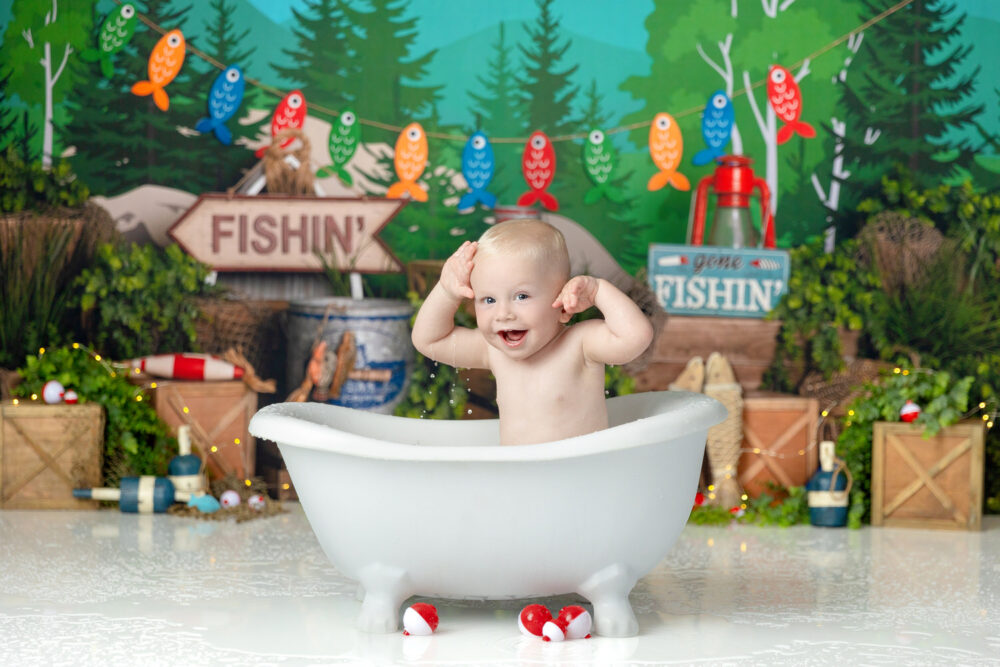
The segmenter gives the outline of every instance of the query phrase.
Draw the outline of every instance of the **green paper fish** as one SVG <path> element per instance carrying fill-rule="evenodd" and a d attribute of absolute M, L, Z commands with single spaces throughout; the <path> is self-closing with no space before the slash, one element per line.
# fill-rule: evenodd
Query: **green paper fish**
<path fill-rule="evenodd" d="M 331 129 L 329 137 L 328 149 L 332 164 L 321 168 L 316 173 L 316 177 L 323 178 L 335 175 L 347 186 L 353 185 L 353 179 L 350 173 L 344 168 L 353 156 L 360 142 L 360 125 L 355 114 L 352 110 L 348 109 L 342 112 Z"/>
<path fill-rule="evenodd" d="M 113 74 L 112 56 L 124 48 L 134 33 L 138 18 L 136 10 L 132 4 L 126 3 L 121 6 L 117 12 L 110 13 L 105 20 L 98 37 L 99 49 L 86 49 L 81 55 L 87 61 L 92 62 L 100 60 L 102 72 L 105 78 L 111 78 Z"/>
<path fill-rule="evenodd" d="M 585 169 L 594 186 L 584 196 L 584 204 L 592 204 L 596 202 L 603 196 L 616 203 L 620 203 L 624 200 L 621 191 L 611 185 L 611 180 L 617 161 L 617 155 L 611 142 L 606 139 L 604 132 L 598 129 L 592 129 L 583 145 L 583 159 Z"/>

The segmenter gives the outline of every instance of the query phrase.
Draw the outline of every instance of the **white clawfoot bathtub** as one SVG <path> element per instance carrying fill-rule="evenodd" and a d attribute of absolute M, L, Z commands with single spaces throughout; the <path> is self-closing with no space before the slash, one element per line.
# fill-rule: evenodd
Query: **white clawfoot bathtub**
<path fill-rule="evenodd" d="M 411 595 L 467 599 L 509 599 L 579 593 L 593 604 L 596 634 L 617 637 L 637 635 L 639 628 L 628 599 L 631 588 L 667 554 L 685 524 L 693 505 L 708 429 L 726 417 L 725 407 L 704 395 L 681 392 L 649 392 L 608 399 L 610 428 L 587 435 L 538 445 L 500 446 L 497 420 L 463 421 L 423 420 L 389 416 L 318 403 L 281 403 L 261 409 L 249 423 L 252 435 L 277 442 L 307 517 L 325 553 L 340 572 L 360 582 L 364 595 L 358 625 L 363 632 L 384 633 L 397 631 L 402 603 Z"/>

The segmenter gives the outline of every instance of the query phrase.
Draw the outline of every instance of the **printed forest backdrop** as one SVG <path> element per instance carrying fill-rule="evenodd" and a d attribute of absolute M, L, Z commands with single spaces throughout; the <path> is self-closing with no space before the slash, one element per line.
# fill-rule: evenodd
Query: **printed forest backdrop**
<path fill-rule="evenodd" d="M 1000 3 L 995 0 L 915 0 L 859 33 L 857 27 L 899 4 L 898 0 L 633 0 L 616 4 L 593 0 L 512 0 L 471 3 L 464 0 L 135 0 L 140 16 L 166 31 L 181 29 L 189 49 L 182 68 L 168 87 L 169 109 L 130 92 L 134 83 L 147 78 L 147 62 L 162 33 L 139 21 L 126 45 L 105 65 L 81 56 L 96 46 L 105 17 L 122 9 L 115 0 L 6 0 L 0 4 L 0 149 L 12 143 L 35 160 L 66 157 L 96 195 L 115 196 L 150 183 L 195 193 L 226 190 L 257 162 L 253 151 L 268 140 L 271 113 L 286 92 L 299 88 L 309 103 L 308 123 L 328 131 L 338 109 L 352 108 L 360 122 L 362 146 L 352 166 L 355 185 L 328 187 L 328 194 L 383 194 L 392 177 L 392 148 L 402 127 L 417 120 L 430 135 L 428 165 L 422 179 L 430 200 L 410 203 L 382 235 L 401 259 L 443 257 L 465 236 L 478 235 L 489 212 L 458 213 L 455 202 L 466 190 L 460 174 L 465 137 L 480 129 L 492 140 L 497 170 L 488 189 L 509 205 L 526 190 L 520 160 L 527 135 L 538 129 L 554 138 L 558 166 L 550 191 L 560 201 L 560 212 L 588 228 L 631 272 L 644 264 L 648 242 L 683 242 L 693 188 L 712 166 L 693 166 L 692 157 L 703 147 L 701 111 L 717 89 L 731 97 L 735 123 L 728 149 L 753 157 L 756 170 L 776 185 L 778 245 L 792 246 L 832 225 L 849 235 L 858 222 L 852 211 L 896 161 L 908 167 L 922 186 L 972 179 L 979 188 L 1000 188 Z M 801 87 L 801 119 L 816 128 L 816 138 L 794 137 L 779 146 L 767 134 L 765 79 L 773 63 L 788 67 Z M 650 122 L 659 111 L 673 114 L 685 140 L 680 171 L 691 181 L 692 191 L 646 189 L 656 169 L 648 149 Z M 220 66 L 239 65 L 248 84 L 236 118 L 228 124 L 234 143 L 225 147 L 210 133 L 196 132 Z M 584 139 L 593 128 L 603 129 L 619 155 L 611 181 L 626 194 L 621 203 L 583 198 L 592 185 L 581 164 Z M 325 142 L 312 147 L 313 168 L 330 163 Z"/>

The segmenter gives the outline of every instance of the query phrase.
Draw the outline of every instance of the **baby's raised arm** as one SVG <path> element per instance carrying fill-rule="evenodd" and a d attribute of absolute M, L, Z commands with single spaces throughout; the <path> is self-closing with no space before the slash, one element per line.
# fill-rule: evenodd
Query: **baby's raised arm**
<path fill-rule="evenodd" d="M 567 282 L 552 306 L 563 309 L 570 314 L 581 312 L 593 305 L 597 307 L 604 316 L 604 320 L 589 320 L 578 325 L 585 325 L 583 340 L 583 353 L 589 360 L 609 364 L 625 364 L 638 357 L 652 341 L 653 335 L 652 325 L 636 304 L 626 295 L 608 281 L 587 276 L 576 276 Z"/>
<path fill-rule="evenodd" d="M 455 327 L 454 316 L 463 298 L 474 298 L 470 280 L 477 243 L 466 241 L 445 263 L 439 280 L 424 302 L 417 315 L 411 337 L 414 347 L 423 355 L 436 361 L 464 368 L 488 368 L 486 343 L 479 332 L 463 327 Z"/>

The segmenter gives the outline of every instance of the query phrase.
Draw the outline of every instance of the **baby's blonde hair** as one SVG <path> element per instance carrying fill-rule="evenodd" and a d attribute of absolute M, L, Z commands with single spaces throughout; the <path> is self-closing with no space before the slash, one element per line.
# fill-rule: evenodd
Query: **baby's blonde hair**
<path fill-rule="evenodd" d="M 561 277 L 568 279 L 570 271 L 570 260 L 565 240 L 561 232 L 548 223 L 535 219 L 516 219 L 495 224 L 480 237 L 476 254 L 501 255 L 512 255 L 548 264 L 553 269 L 559 271 Z"/>

